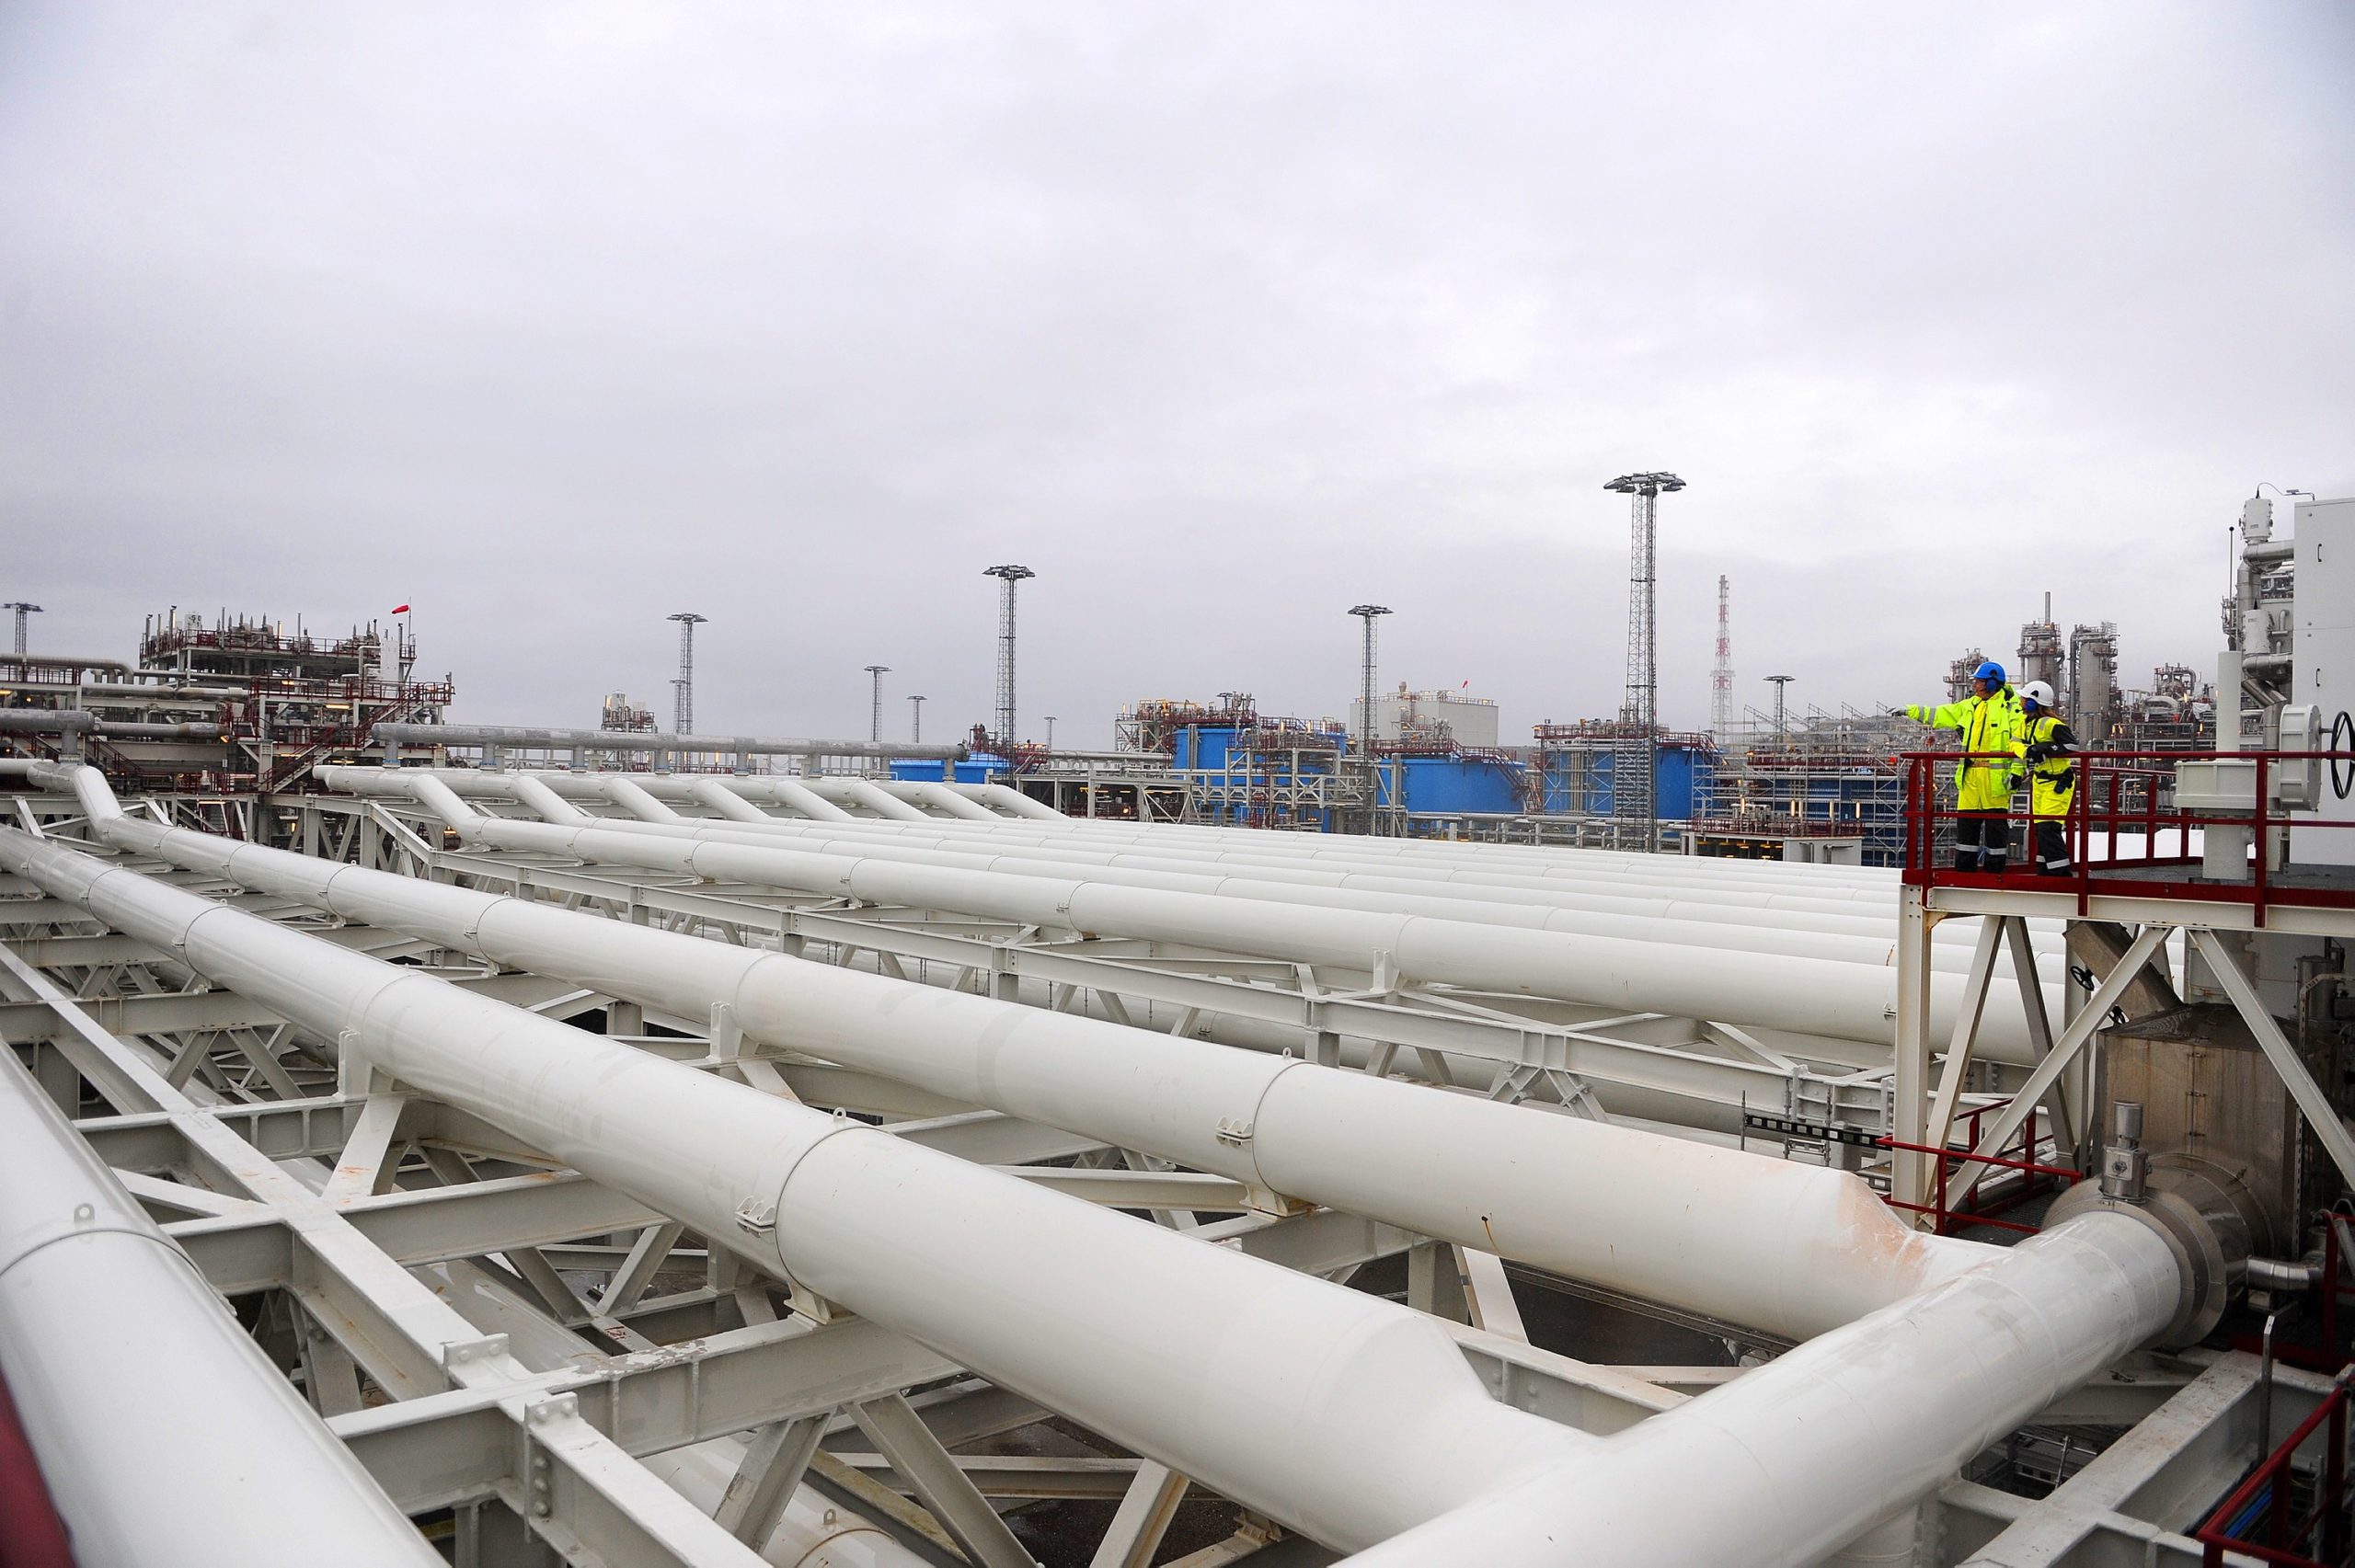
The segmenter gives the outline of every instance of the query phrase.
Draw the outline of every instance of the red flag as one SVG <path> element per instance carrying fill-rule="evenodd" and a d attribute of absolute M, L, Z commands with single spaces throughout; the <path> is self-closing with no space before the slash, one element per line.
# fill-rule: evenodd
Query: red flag
<path fill-rule="evenodd" d="M 411 610 L 411 605 L 405 603 L 399 606 L 395 607 L 391 612 L 396 614 L 408 613 Z"/>

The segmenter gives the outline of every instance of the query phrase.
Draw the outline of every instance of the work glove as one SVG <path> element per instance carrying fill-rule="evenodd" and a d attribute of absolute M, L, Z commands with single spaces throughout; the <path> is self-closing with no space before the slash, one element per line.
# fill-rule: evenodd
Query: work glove
<path fill-rule="evenodd" d="M 1925 714 L 1919 704 L 1891 709 L 1891 716 L 1900 716 L 1908 718 L 1917 722 L 1925 722 Z"/>
<path fill-rule="evenodd" d="M 2031 765 L 2039 763 L 2050 759 L 2054 754 L 2051 746 L 2044 741 L 2028 745 L 2023 753 L 2025 761 Z"/>

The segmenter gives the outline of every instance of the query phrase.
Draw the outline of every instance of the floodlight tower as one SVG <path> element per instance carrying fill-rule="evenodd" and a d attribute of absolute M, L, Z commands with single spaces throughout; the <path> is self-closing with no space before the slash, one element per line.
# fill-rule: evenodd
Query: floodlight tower
<path fill-rule="evenodd" d="M 982 577 L 994 577 L 1006 586 L 998 601 L 998 752 L 1015 745 L 1015 583 L 1040 574 L 1026 567 L 990 567 Z"/>
<path fill-rule="evenodd" d="M 871 680 L 870 717 L 870 742 L 879 742 L 882 675 L 890 672 L 890 667 L 877 664 L 864 667 Z"/>
<path fill-rule="evenodd" d="M 681 624 L 680 673 L 672 681 L 674 688 L 674 732 L 683 735 L 693 733 L 694 626 L 707 621 L 708 617 L 694 612 L 676 612 L 666 618 Z"/>
<path fill-rule="evenodd" d="M 1622 738 L 1614 748 L 1613 783 L 1614 813 L 1622 847 L 1634 847 L 1648 853 L 1657 848 L 1657 805 L 1655 783 L 1657 763 L 1656 567 L 1656 505 L 1659 495 L 1685 488 L 1683 479 L 1663 471 L 1625 475 L 1606 484 L 1605 489 L 1632 497 L 1631 566 L 1626 696 L 1622 713 Z"/>
<path fill-rule="evenodd" d="M 1729 578 L 1721 574 L 1718 580 L 1717 626 L 1715 662 L 1712 677 L 1711 727 L 1714 739 L 1721 750 L 1729 743 L 1732 719 L 1733 670 L 1730 657 L 1729 599 Z"/>
<path fill-rule="evenodd" d="M 1778 744 L 1785 740 L 1787 733 L 1786 695 L 1786 686 L 1797 678 L 1784 673 L 1765 678 L 1775 686 L 1774 727 Z"/>
<path fill-rule="evenodd" d="M 1045 743 L 1046 749 L 1051 754 L 1053 749 L 1053 741 L 1054 727 L 1057 721 L 1057 715 L 1046 715 L 1044 720 L 1046 727 L 1046 737 Z"/>
<path fill-rule="evenodd" d="M 1376 618 L 1392 612 L 1388 607 L 1361 602 L 1348 612 L 1362 622 L 1360 725 L 1360 752 L 1365 778 L 1368 831 L 1379 830 L 1379 778 L 1374 749 L 1378 727 L 1374 716 L 1374 703 L 1377 641 Z"/>
<path fill-rule="evenodd" d="M 20 656 L 28 653 L 28 618 L 30 613 L 41 612 L 42 606 L 26 601 L 10 601 L 0 607 L 14 612 L 14 652 Z"/>
<path fill-rule="evenodd" d="M 926 699 L 923 694 L 911 694 L 909 700 L 912 705 L 912 726 L 911 739 L 912 743 L 921 743 L 921 713 L 922 705 Z"/>

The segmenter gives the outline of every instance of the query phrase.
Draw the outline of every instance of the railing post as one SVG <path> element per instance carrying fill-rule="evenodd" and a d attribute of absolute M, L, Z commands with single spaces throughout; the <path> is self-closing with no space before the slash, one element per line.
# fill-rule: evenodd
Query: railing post
<path fill-rule="evenodd" d="M 2334 1403 L 2328 1432 L 2326 1477 L 2321 1491 L 2323 1560 L 2331 1562 L 2344 1562 L 2347 1546 L 2344 1514 L 2347 1453 L 2348 1403 L 2346 1386 L 2342 1380 L 2331 1394 Z"/>
<path fill-rule="evenodd" d="M 1929 989 L 1932 915 L 1925 906 L 1925 886 L 1901 886 L 1901 929 L 1898 959 L 1893 1122 L 1896 1143 L 1927 1144 L 1930 1029 Z M 1916 1150 L 1891 1149 L 1891 1194 L 1901 1201 L 1945 1205 L 1938 1162 Z M 1927 1214 L 1908 1210 L 1909 1219 L 1918 1228 L 1930 1219 Z M 1934 1179 L 1940 1192 L 1934 1198 L 1927 1186 Z"/>

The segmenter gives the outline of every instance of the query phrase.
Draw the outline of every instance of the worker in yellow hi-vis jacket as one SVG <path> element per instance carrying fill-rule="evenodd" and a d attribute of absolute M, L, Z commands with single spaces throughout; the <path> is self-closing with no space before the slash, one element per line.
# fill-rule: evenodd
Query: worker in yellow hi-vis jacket
<path fill-rule="evenodd" d="M 2056 709 L 2053 692 L 2047 683 L 2037 680 L 2019 688 L 2024 721 L 2015 745 L 2028 765 L 2031 789 L 2029 831 L 2026 847 L 2034 870 L 2039 875 L 2066 876 L 2073 870 L 2065 824 L 2076 782 L 2076 766 L 2071 753 L 2076 743 L 2073 731 Z"/>
<path fill-rule="evenodd" d="M 1959 763 L 1955 870 L 2002 874 L 2007 867 L 2009 839 L 2008 815 L 2016 771 L 2019 737 L 2024 722 L 2020 700 L 2006 681 L 2003 667 L 1993 660 L 1982 662 L 1973 673 L 1973 694 L 1962 701 L 1933 707 L 1915 704 L 1899 711 L 1905 716 L 1932 727 L 1959 732 L 1965 755 Z"/>

